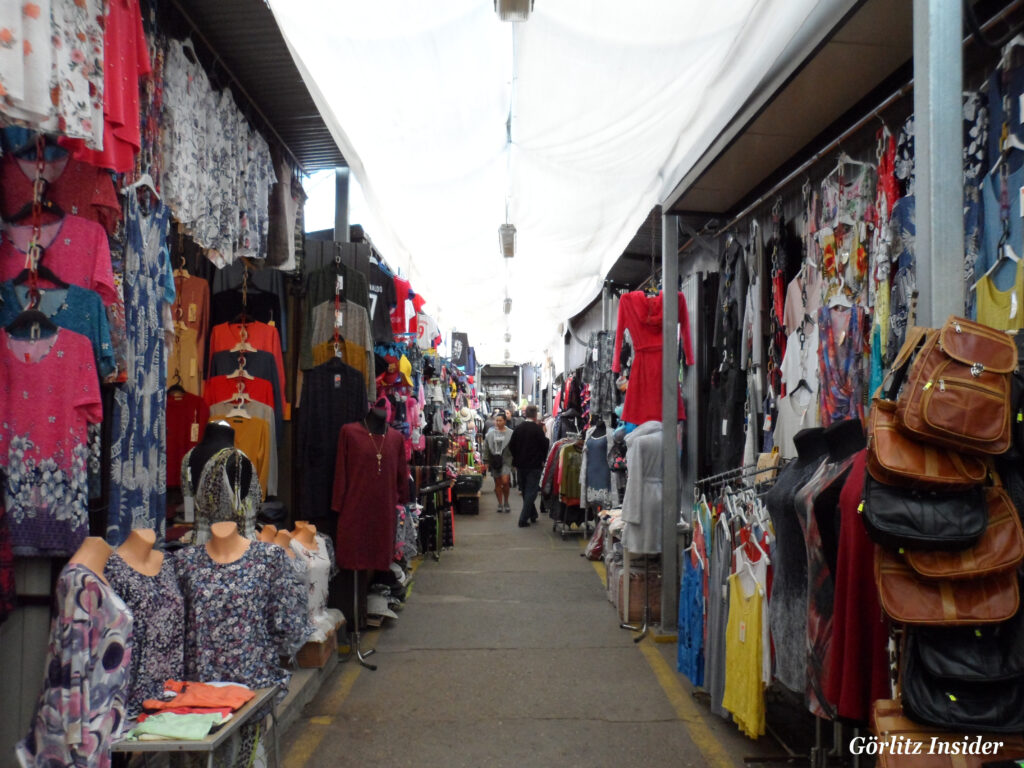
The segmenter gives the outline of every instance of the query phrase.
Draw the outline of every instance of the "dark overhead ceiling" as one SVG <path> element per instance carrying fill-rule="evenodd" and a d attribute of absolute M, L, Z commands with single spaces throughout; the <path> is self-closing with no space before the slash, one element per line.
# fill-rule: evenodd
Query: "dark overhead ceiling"
<path fill-rule="evenodd" d="M 247 112 L 244 101 L 252 100 L 258 115 L 253 122 L 262 124 L 268 140 L 281 142 L 307 172 L 343 166 L 347 164 L 318 110 L 294 62 L 270 9 L 264 0 L 170 0 L 185 23 L 180 33 L 187 34 L 194 25 L 193 38 L 202 57 L 207 61 L 220 59 L 213 69 L 222 64 L 234 79 L 236 90 L 241 90 L 239 105 Z M 211 50 L 202 51 L 204 41 Z M 195 40 L 197 35 L 206 40 Z"/>

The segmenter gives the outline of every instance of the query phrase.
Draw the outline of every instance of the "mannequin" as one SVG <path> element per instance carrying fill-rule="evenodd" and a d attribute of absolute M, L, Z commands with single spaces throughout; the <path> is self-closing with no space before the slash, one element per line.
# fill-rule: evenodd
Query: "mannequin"
<path fill-rule="evenodd" d="M 796 447 L 798 456 L 797 461 L 803 464 L 811 462 L 828 452 L 829 446 L 825 436 L 825 429 L 816 427 L 802 430 L 794 436 L 794 443 Z"/>
<path fill-rule="evenodd" d="M 230 521 L 221 521 L 210 525 L 211 537 L 205 546 L 207 553 L 214 562 L 225 564 L 236 562 L 246 553 L 252 542 L 239 534 L 237 524 Z"/>
<path fill-rule="evenodd" d="M 599 438 L 604 436 L 607 431 L 607 425 L 605 421 L 595 415 L 596 416 L 592 419 L 593 433 L 593 437 Z"/>
<path fill-rule="evenodd" d="M 824 430 L 824 439 L 827 443 L 830 461 L 839 461 L 849 457 L 866 446 L 866 440 L 863 427 L 859 419 L 849 419 L 832 424 Z"/>
<path fill-rule="evenodd" d="M 300 543 L 305 548 L 312 551 L 318 549 L 316 538 L 317 531 L 315 526 L 308 524 L 297 528 L 293 531 L 292 538 Z"/>
<path fill-rule="evenodd" d="M 164 560 L 164 553 L 154 548 L 156 540 L 156 532 L 152 529 L 134 529 L 129 534 L 125 541 L 117 550 L 117 554 L 134 570 L 147 576 L 156 576 L 161 570 Z"/>
<path fill-rule="evenodd" d="M 368 431 L 376 435 L 382 435 L 386 434 L 387 428 L 387 413 L 383 398 L 379 398 L 374 405 L 368 412 L 363 421 Z"/>
<path fill-rule="evenodd" d="M 279 530 L 273 524 L 266 524 L 261 529 L 258 538 L 259 541 L 266 543 L 274 543 Z"/>
<path fill-rule="evenodd" d="M 202 470 L 206 464 L 215 454 L 224 449 L 234 447 L 235 433 L 233 428 L 225 421 L 218 419 L 207 424 L 203 439 L 190 453 L 188 467 L 193 488 L 198 485 Z M 251 481 L 253 469 L 251 463 L 243 462 L 238 474 L 242 488 L 248 488 Z M 234 488 L 234 471 L 228 473 L 230 482 Z"/>
<path fill-rule="evenodd" d="M 69 564 L 79 564 L 89 568 L 103 583 L 108 583 L 103 574 L 105 566 L 114 549 L 101 537 L 87 537 L 79 548 L 69 560 Z"/>
<path fill-rule="evenodd" d="M 283 548 L 290 559 L 293 558 L 294 554 L 290 546 L 293 539 L 294 538 L 292 533 L 286 530 L 279 530 L 272 542 L 274 544 Z"/>

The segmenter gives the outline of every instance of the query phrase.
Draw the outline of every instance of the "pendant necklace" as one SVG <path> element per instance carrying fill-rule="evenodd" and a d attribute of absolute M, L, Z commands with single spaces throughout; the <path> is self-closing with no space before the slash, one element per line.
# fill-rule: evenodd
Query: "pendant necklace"
<path fill-rule="evenodd" d="M 378 474 L 382 474 L 382 468 L 383 448 L 387 431 L 387 425 L 385 425 L 385 431 L 381 438 L 379 447 L 374 439 L 373 434 L 368 425 L 364 421 L 364 425 L 366 427 L 372 443 L 376 450 L 376 457 L 378 470 Z"/>

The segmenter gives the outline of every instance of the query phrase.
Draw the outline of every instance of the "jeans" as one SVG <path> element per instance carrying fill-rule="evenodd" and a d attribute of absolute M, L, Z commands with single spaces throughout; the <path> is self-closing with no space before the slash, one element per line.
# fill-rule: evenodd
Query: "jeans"
<path fill-rule="evenodd" d="M 520 469 L 520 474 L 523 484 L 523 505 L 519 520 L 519 524 L 524 524 L 538 517 L 538 513 L 535 506 L 535 501 L 540 489 L 540 484 L 542 471 L 541 467 L 531 469 Z"/>

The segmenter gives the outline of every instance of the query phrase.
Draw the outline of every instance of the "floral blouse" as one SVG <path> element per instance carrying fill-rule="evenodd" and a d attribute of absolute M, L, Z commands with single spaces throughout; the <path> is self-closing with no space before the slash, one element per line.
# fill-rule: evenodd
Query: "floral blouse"
<path fill-rule="evenodd" d="M 233 448 L 225 448 L 212 456 L 202 468 L 198 483 L 194 483 L 191 474 L 190 460 L 194 449 L 189 450 L 181 460 L 181 486 L 187 515 L 190 510 L 194 510 L 195 518 L 194 542 L 199 545 L 209 541 L 211 524 L 224 521 L 237 522 L 240 534 L 248 539 L 255 533 L 255 520 L 262 501 L 262 491 L 257 471 L 245 454 Z M 250 463 L 251 479 L 247 492 L 236 494 L 232 481 L 239 472 L 238 460 Z"/>
<path fill-rule="evenodd" d="M 179 551 L 174 561 L 185 600 L 186 621 L 185 644 L 185 675 L 187 680 L 235 682 L 258 688 L 287 683 L 290 674 L 279 665 L 279 654 L 290 655 L 300 647 L 311 633 L 305 610 L 305 593 L 296 577 L 294 569 L 282 547 L 252 540 L 247 550 L 237 561 L 225 564 L 215 562 L 201 544 Z"/>
<path fill-rule="evenodd" d="M 130 687 L 127 699 L 127 717 L 133 719 L 141 712 L 143 700 L 159 697 L 163 692 L 165 680 L 184 680 L 184 600 L 179 587 L 172 557 L 166 556 L 159 574 L 151 576 L 136 571 L 116 551 L 110 557 L 103 572 L 112 588 L 127 605 L 134 617 Z"/>
<path fill-rule="evenodd" d="M 31 128 L 85 140 L 87 147 L 102 148 L 104 123 L 104 0 L 76 0 L 72 2 L 55 2 L 51 0 L 30 0 L 21 4 L 21 17 L 0 19 L 0 113 Z"/>
<path fill-rule="evenodd" d="M 22 767 L 74 766 L 84 768 L 105 768 L 111 764 L 110 745 L 121 736 L 125 720 L 125 709 L 132 655 L 133 616 L 126 605 L 109 586 L 88 568 L 80 564 L 68 564 L 60 574 L 55 593 L 56 615 L 52 621 L 43 687 L 29 733 L 15 748 Z"/>
<path fill-rule="evenodd" d="M 100 390 L 90 342 L 85 336 L 63 329 L 36 341 L 16 339 L 0 328 L 0 467 L 6 471 L 5 501 L 10 520 L 14 553 L 19 556 L 70 556 L 88 534 L 87 425 L 102 422 Z"/>

